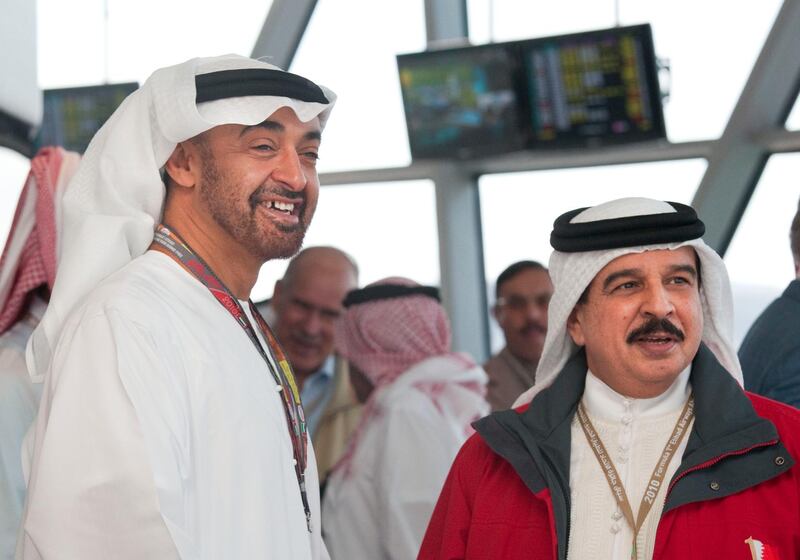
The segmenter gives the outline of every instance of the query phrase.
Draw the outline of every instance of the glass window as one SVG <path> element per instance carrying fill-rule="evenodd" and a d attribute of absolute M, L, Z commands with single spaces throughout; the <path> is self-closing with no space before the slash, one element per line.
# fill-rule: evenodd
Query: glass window
<path fill-rule="evenodd" d="M 108 0 L 108 80 L 112 82 L 131 81 L 143 82 L 155 69 L 197 57 L 234 53 L 249 55 L 260 32 L 271 4 L 271 0 L 226 0 L 223 10 L 217 3 L 207 2 L 144 0 L 133 2 L 122 0 Z M 80 2 L 64 2 L 57 0 L 38 0 L 38 70 L 40 86 L 47 88 L 99 84 L 105 80 L 104 33 L 104 0 L 87 0 Z"/>
<path fill-rule="evenodd" d="M 795 276 L 792 256 L 789 243 L 789 230 L 792 219 L 797 210 L 800 191 L 796 178 L 800 175 L 800 153 L 774 155 L 770 158 L 750 201 L 725 256 L 725 260 L 734 290 L 737 346 L 752 322 L 774 298 L 778 296 Z"/>
<path fill-rule="evenodd" d="M 325 131 L 319 166 L 320 171 L 375 168 L 408 165 L 410 157 L 395 55 L 423 50 L 425 46 L 424 6 L 421 0 L 397 2 L 365 2 L 357 0 L 319 0 L 292 66 L 292 71 L 308 77 L 331 88 L 340 98 Z"/>
<path fill-rule="evenodd" d="M 306 237 L 305 246 L 332 245 L 348 252 L 357 261 L 360 271 L 360 284 L 364 285 L 388 276 L 405 276 L 423 284 L 438 285 L 440 281 L 438 242 L 434 185 L 430 180 L 323 187 L 320 192 L 320 198 L 317 210 Z M 254 299 L 264 299 L 271 296 L 275 281 L 282 277 L 288 262 L 284 260 L 265 263 L 253 292 Z"/>
<path fill-rule="evenodd" d="M 692 0 L 619 0 L 620 24 L 625 25 L 649 22 L 652 26 L 657 56 L 669 59 L 671 67 L 671 96 L 665 107 L 665 117 L 669 139 L 675 142 L 719 137 L 723 131 L 782 2 L 775 0 L 737 4 L 734 10 L 726 0 L 708 0 L 700 2 Z M 487 42 L 492 35 L 496 41 L 514 40 L 611 27 L 615 24 L 614 1 L 598 2 L 590 0 L 565 0 L 545 4 L 520 0 L 468 0 L 471 41 L 478 43 Z M 489 10 L 493 4 L 494 8 L 491 18 Z"/>
<path fill-rule="evenodd" d="M 0 147 L 0 183 L 2 187 L 0 191 L 0 252 L 5 245 L 19 197 L 30 168 L 30 159 L 14 151 L 4 147 Z"/>
<path fill-rule="evenodd" d="M 622 197 L 639 196 L 690 203 L 705 170 L 707 161 L 700 159 L 690 160 L 533 172 L 485 175 L 479 180 L 482 220 L 485 270 L 489 303 L 494 303 L 494 283 L 500 272 L 513 262 L 530 259 L 540 261 L 546 266 L 552 249 L 549 244 L 549 237 L 554 219 L 566 211 Z M 502 334 L 491 320 L 491 345 L 493 352 L 502 347 Z"/>

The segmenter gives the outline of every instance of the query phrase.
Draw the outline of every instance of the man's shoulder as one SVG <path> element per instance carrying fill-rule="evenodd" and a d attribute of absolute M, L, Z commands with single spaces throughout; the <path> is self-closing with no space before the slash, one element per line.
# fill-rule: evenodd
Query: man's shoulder
<path fill-rule="evenodd" d="M 523 477 L 509 459 L 497 453 L 480 433 L 476 432 L 469 437 L 461 447 L 453 462 L 451 469 L 451 476 L 458 480 L 458 484 L 466 491 L 477 492 L 481 489 L 492 492 L 501 488 L 509 489 L 511 485 L 517 485 L 521 488 L 527 485 Z"/>
<path fill-rule="evenodd" d="M 759 343 L 764 342 L 763 337 L 764 333 L 771 332 L 781 329 L 788 328 L 800 333 L 800 322 L 796 321 L 797 314 L 800 309 L 800 300 L 793 296 L 795 291 L 800 291 L 800 282 L 794 280 L 782 295 L 772 301 L 756 319 L 745 337 L 744 346 L 751 340 L 758 339 Z"/>
<path fill-rule="evenodd" d="M 151 250 L 135 259 L 105 279 L 88 294 L 76 315 L 84 318 L 102 314 L 117 313 L 135 320 L 146 321 L 153 318 L 163 318 L 175 302 L 186 298 L 182 290 L 191 290 L 192 286 L 181 278 L 182 271 L 170 262 L 166 256 Z"/>
<path fill-rule="evenodd" d="M 740 347 L 738 354 L 744 370 L 745 378 L 751 378 L 757 374 L 764 375 L 769 369 L 783 364 L 794 350 L 800 349 L 800 321 L 796 320 L 800 312 L 800 302 L 796 300 L 783 295 L 771 303 L 753 323 L 746 335 Z"/>
<path fill-rule="evenodd" d="M 463 453 L 468 457 L 464 459 L 466 461 L 480 459 L 484 461 L 499 461 L 506 462 L 503 458 L 493 450 L 480 431 L 476 431 L 465 442 L 459 455 Z M 472 424 L 480 429 L 479 424 L 493 423 L 496 414 L 510 414 L 512 411 L 500 411 L 489 415 L 481 419 L 476 423 Z M 524 414 L 528 409 L 531 403 L 526 403 L 513 409 L 513 413 Z"/>
<path fill-rule="evenodd" d="M 454 461 L 454 466 L 458 466 L 462 470 L 466 469 L 471 470 L 475 468 L 482 470 L 488 465 L 495 462 L 506 462 L 501 456 L 495 453 L 479 433 L 475 432 L 464 442 L 457 455 Z"/>
<path fill-rule="evenodd" d="M 800 448 L 800 410 L 791 406 L 763 396 L 748 392 L 746 393 L 751 402 L 756 413 L 760 416 L 769 420 L 775 425 L 783 439 L 789 438 L 797 442 Z"/>
<path fill-rule="evenodd" d="M 482 366 L 485 371 L 491 376 L 497 372 L 502 372 L 508 369 L 508 364 L 504 361 L 503 353 L 508 350 L 504 349 L 497 353 L 491 356 Z"/>

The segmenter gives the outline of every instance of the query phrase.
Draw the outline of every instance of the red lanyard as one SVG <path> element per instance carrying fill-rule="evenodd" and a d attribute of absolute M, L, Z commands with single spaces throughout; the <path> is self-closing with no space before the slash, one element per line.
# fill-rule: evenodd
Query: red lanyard
<path fill-rule="evenodd" d="M 281 393 L 293 448 L 296 475 L 298 480 L 309 532 L 311 532 L 311 515 L 305 481 L 305 472 L 307 464 L 307 428 L 300 397 L 291 367 L 284 353 L 266 322 L 256 309 L 253 303 L 249 301 L 250 310 L 269 347 L 265 350 L 259 340 L 255 330 L 239 302 L 203 260 L 181 239 L 177 233 L 161 223 L 156 229 L 152 248 L 157 250 L 171 257 L 205 286 L 225 309 L 229 312 L 246 333 L 266 363 L 271 374 Z"/>

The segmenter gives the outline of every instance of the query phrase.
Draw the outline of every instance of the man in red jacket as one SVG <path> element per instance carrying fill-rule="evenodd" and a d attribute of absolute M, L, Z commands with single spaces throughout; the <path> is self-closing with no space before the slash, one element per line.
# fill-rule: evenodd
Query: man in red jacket
<path fill-rule="evenodd" d="M 732 298 L 726 270 L 720 257 L 700 239 L 705 229 L 692 208 L 680 204 L 632 197 L 566 213 L 556 220 L 550 242 L 555 249 L 549 264 L 555 292 L 549 308 L 549 328 L 534 387 L 518 400 L 519 409 L 495 413 L 475 424 L 477 433 L 463 446 L 449 474 L 418 556 L 427 559 L 700 559 L 800 558 L 800 475 L 793 459 L 800 454 L 800 412 L 783 405 L 742 391 L 742 372 L 732 344 Z"/>

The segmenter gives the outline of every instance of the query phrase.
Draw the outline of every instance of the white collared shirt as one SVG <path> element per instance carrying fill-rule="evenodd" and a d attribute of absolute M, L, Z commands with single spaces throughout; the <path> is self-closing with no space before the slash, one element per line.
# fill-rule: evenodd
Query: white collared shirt
<path fill-rule="evenodd" d="M 664 394 L 648 399 L 634 399 L 618 394 L 588 370 L 582 404 L 613 461 L 625 488 L 635 517 L 638 513 L 642 497 L 654 468 L 691 392 L 689 381 L 691 367 L 687 367 Z M 600 558 L 630 560 L 633 533 L 616 502 L 601 468 L 588 443 L 576 415 L 573 420 L 571 430 L 570 486 L 571 490 L 570 530 L 568 560 L 584 560 Z M 663 510 L 668 484 L 680 464 L 689 438 L 686 434 L 668 466 L 663 485 L 652 508 L 639 533 L 637 540 L 638 559 L 652 558 L 658 522 Z"/>

